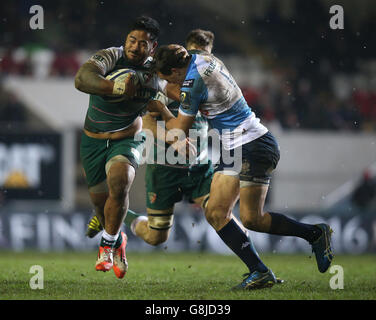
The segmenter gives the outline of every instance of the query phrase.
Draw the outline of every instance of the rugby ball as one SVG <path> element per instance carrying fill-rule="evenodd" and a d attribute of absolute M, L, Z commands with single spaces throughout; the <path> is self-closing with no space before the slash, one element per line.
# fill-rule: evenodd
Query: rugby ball
<path fill-rule="evenodd" d="M 122 69 L 115 70 L 111 72 L 105 77 L 107 80 L 118 81 L 124 81 L 128 75 L 130 73 L 137 74 L 134 70 L 126 68 Z M 107 95 L 106 98 L 109 102 L 118 102 L 126 100 L 128 98 L 124 95 Z"/>
<path fill-rule="evenodd" d="M 122 81 L 126 78 L 128 73 L 133 73 L 133 74 L 137 73 L 135 71 L 131 69 L 125 68 L 126 69 L 121 69 L 115 70 L 109 73 L 106 77 L 106 79 L 114 81 Z"/>

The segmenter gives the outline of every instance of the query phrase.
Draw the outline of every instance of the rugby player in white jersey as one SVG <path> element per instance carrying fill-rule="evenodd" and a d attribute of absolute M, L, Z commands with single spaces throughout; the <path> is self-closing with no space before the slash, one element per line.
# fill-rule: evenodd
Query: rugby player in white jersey
<path fill-rule="evenodd" d="M 240 204 L 240 218 L 244 226 L 250 230 L 284 236 L 296 236 L 307 240 L 312 246 L 320 272 L 325 272 L 329 267 L 333 258 L 331 246 L 331 230 L 328 224 L 309 225 L 301 223 L 279 213 L 271 212 L 264 212 L 264 204 L 270 181 L 270 174 L 276 167 L 280 157 L 279 147 L 274 137 L 256 116 L 245 100 L 236 82 L 221 60 L 208 53 L 192 54 L 188 56 L 175 46 L 161 46 L 154 56 L 154 69 L 160 78 L 181 86 L 179 114 L 176 118 L 166 107 L 161 107 L 160 111 L 165 121 L 167 129 L 181 129 L 187 135 L 198 111 L 208 120 L 210 126 L 219 132 L 223 146 L 220 163 L 214 175 L 205 212 L 207 219 L 222 239 L 248 266 L 249 272 L 243 281 L 234 288 L 249 289 L 269 287 L 276 283 L 276 279 L 272 271 L 266 267 L 257 255 L 250 250 L 245 250 L 248 246 L 247 238 L 230 214 L 239 196 Z M 235 158 L 234 163 L 228 163 L 225 158 L 226 152 Z M 237 159 L 241 165 L 237 167 Z"/>

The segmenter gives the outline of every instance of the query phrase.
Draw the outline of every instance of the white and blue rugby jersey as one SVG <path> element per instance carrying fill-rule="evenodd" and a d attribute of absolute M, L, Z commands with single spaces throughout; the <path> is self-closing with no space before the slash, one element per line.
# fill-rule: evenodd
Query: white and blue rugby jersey
<path fill-rule="evenodd" d="M 194 116 L 200 111 L 203 116 L 208 120 L 209 125 L 213 128 L 218 130 L 225 149 L 229 150 L 237 147 L 256 139 L 265 134 L 268 130 L 255 115 L 245 100 L 240 89 L 221 60 L 211 54 L 193 54 L 187 72 L 186 76 L 181 88 L 180 105 L 179 112 L 185 115 Z"/>

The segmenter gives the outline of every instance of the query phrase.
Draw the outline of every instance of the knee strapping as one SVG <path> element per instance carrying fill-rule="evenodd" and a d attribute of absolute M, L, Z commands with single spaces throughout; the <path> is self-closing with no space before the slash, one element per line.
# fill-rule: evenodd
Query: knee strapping
<path fill-rule="evenodd" d="M 173 213 L 171 212 L 168 212 L 164 213 L 148 213 L 148 217 L 149 227 L 156 230 L 167 230 L 171 228 L 173 223 Z"/>

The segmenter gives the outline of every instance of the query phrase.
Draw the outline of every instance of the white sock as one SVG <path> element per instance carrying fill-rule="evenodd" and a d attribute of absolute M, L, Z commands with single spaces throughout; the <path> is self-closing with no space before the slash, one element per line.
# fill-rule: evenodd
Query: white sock
<path fill-rule="evenodd" d="M 138 222 L 142 221 L 146 221 L 149 219 L 145 216 L 140 216 L 136 218 L 132 221 L 130 228 L 133 234 L 137 236 L 135 230 L 136 226 L 138 223 Z"/>
<path fill-rule="evenodd" d="M 114 242 L 118 239 L 120 232 L 116 233 L 118 234 L 112 235 L 108 234 L 104 229 L 102 236 L 104 239 L 110 242 Z"/>

